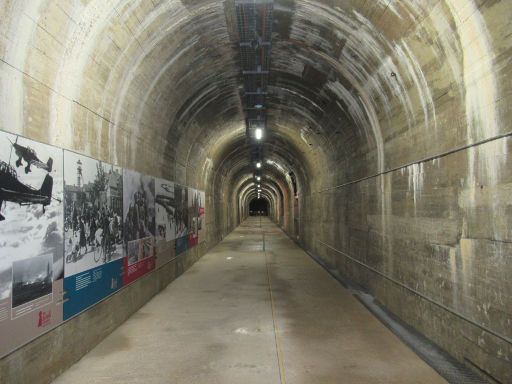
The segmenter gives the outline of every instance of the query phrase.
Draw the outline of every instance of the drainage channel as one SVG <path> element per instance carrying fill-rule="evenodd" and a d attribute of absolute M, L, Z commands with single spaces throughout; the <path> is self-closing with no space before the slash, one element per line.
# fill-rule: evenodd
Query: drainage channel
<path fill-rule="evenodd" d="M 382 306 L 378 302 L 374 297 L 366 292 L 336 270 L 330 268 L 317 256 L 306 250 L 306 253 L 340 283 L 380 321 L 397 336 L 421 358 L 451 384 L 489 384 L 490 382 L 486 380 L 450 355 L 417 331 L 406 324 Z"/>

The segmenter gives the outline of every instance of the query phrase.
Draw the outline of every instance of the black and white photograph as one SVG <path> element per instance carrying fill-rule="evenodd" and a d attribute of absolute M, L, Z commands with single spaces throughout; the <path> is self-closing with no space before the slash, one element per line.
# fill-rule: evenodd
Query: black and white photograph
<path fill-rule="evenodd" d="M 193 188 L 188 188 L 188 226 L 189 246 L 193 246 L 197 245 L 198 241 L 198 231 L 199 209 L 199 191 Z"/>
<path fill-rule="evenodd" d="M 134 240 L 132 241 L 128 241 L 127 246 L 127 251 L 128 265 L 130 265 L 134 264 L 139 261 L 139 249 L 140 247 L 139 240 Z"/>
<path fill-rule="evenodd" d="M 155 237 L 155 180 L 152 176 L 143 175 L 137 172 L 125 169 L 123 176 L 123 192 L 124 202 L 123 207 L 124 229 L 124 237 L 126 246 L 129 241 L 146 238 L 150 236 Z"/>
<path fill-rule="evenodd" d="M 189 220 L 188 215 L 188 187 L 175 184 L 174 193 L 175 198 L 176 202 L 176 211 L 175 218 L 176 222 L 175 226 L 175 239 L 180 238 L 188 235 L 188 224 Z"/>
<path fill-rule="evenodd" d="M 63 260 L 63 150 L 9 133 L 0 132 L 0 300 L 11 297 L 14 285 L 17 297 L 13 299 L 13 304 L 19 305 L 48 294 L 53 282 L 63 278 L 64 271 Z M 45 259 L 43 271 L 41 268 L 41 259 Z M 28 268 L 26 272 L 22 271 L 24 267 Z M 33 267 L 30 261 L 34 261 Z"/>
<path fill-rule="evenodd" d="M 172 260 L 175 256 L 176 217 L 177 212 L 174 188 L 174 183 L 164 179 L 155 179 L 156 197 L 155 201 L 156 217 L 156 266 L 157 268 Z"/>
<path fill-rule="evenodd" d="M 39 256 L 33 258 L 15 261 L 12 268 L 13 274 L 13 278 L 12 307 L 14 308 L 32 301 L 38 298 L 52 293 L 53 257 L 51 253 Z"/>
<path fill-rule="evenodd" d="M 154 242 L 154 237 L 150 236 L 140 240 L 139 261 L 140 261 L 148 257 L 150 257 L 154 256 L 155 245 Z"/>
<path fill-rule="evenodd" d="M 7 268 L 9 269 L 5 269 L 0 272 L 0 301 L 7 299 L 10 295 L 12 282 L 12 267 Z"/>
<path fill-rule="evenodd" d="M 176 202 L 174 194 L 174 185 L 173 183 L 163 179 L 156 179 L 156 198 L 155 202 L 156 212 L 156 224 L 157 228 L 156 235 L 157 242 L 164 241 L 171 241 L 175 239 L 176 231 Z"/>
<path fill-rule="evenodd" d="M 155 240 L 153 236 L 148 236 L 148 237 L 141 239 L 129 241 L 127 245 L 127 251 L 128 265 L 132 265 L 141 261 L 146 258 L 154 256 L 155 248 L 154 240 Z"/>
<path fill-rule="evenodd" d="M 205 192 L 203 191 L 199 191 L 199 210 L 197 226 L 199 242 L 203 241 L 205 237 L 206 220 L 205 211 Z"/>
<path fill-rule="evenodd" d="M 123 174 L 121 168 L 69 151 L 64 151 L 65 172 L 64 177 L 65 212 L 64 218 L 65 258 L 65 273 L 66 277 L 74 275 L 123 257 L 123 223 L 122 219 L 123 195 Z"/>

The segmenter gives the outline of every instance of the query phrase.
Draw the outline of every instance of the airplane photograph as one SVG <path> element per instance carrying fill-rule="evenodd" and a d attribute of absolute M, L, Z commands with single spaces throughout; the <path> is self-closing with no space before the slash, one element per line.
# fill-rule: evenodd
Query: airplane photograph
<path fill-rule="evenodd" d="M 175 255 L 175 251 L 176 213 L 177 213 L 175 195 L 175 184 L 164 179 L 155 179 L 155 185 L 156 192 L 155 205 L 156 213 L 155 217 L 157 229 L 156 234 L 156 240 L 157 256 L 156 261 L 157 267 L 164 264 L 172 259 Z"/>
<path fill-rule="evenodd" d="M 36 153 L 33 149 L 29 147 L 25 147 L 17 143 L 18 137 L 15 142 L 11 143 L 15 151 L 16 155 L 18 159 L 15 163 L 17 168 L 23 165 L 22 159 L 26 163 L 25 174 L 31 172 L 31 165 L 33 165 L 44 170 L 48 172 L 52 172 L 53 159 L 50 157 L 46 163 L 44 163 L 37 157 Z"/>
<path fill-rule="evenodd" d="M 0 178 L 1 182 L 0 187 L 0 208 L 5 200 L 22 205 L 41 204 L 44 213 L 46 207 L 51 203 L 52 196 L 53 180 L 51 176 L 47 174 L 44 179 L 40 189 L 36 189 L 19 181 L 18 179 L 16 170 L 11 166 L 3 161 L 0 160 Z M 0 213 L 0 221 L 6 220 L 5 217 Z"/>
<path fill-rule="evenodd" d="M 169 241 L 175 239 L 175 225 L 176 221 L 175 217 L 176 213 L 176 202 L 174 196 L 174 184 L 168 182 L 162 179 L 156 179 L 156 196 L 155 200 L 156 206 L 156 222 L 157 228 L 162 228 L 164 231 L 157 231 L 157 240 L 164 240 Z"/>
<path fill-rule="evenodd" d="M 156 204 L 157 204 L 164 208 L 168 215 L 173 215 L 175 211 L 175 203 L 174 199 L 163 195 L 157 194 L 156 197 Z"/>
<path fill-rule="evenodd" d="M 0 131 L 0 239 L 0 276 L 11 276 L 14 265 L 24 265 L 17 263 L 26 260 L 39 260 L 43 255 L 50 258 L 52 270 L 51 274 L 53 282 L 64 277 L 63 248 L 63 153 L 62 149 L 27 139 L 23 137 Z M 13 283 L 11 277 L 7 284 L 2 284 L 0 296 L 4 297 L 13 295 Z M 31 291 L 30 297 L 35 298 L 47 293 L 48 288 L 44 287 L 39 293 Z M 17 281 L 18 286 L 29 282 Z M 27 173 L 27 166 L 33 166 Z M 43 163 L 40 159 L 45 159 L 48 163 Z"/>

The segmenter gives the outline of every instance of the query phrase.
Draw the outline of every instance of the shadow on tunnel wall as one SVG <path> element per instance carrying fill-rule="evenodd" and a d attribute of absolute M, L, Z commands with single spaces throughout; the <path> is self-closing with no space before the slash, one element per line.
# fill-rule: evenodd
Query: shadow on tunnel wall
<path fill-rule="evenodd" d="M 68 2 L 38 0 L 7 2 L 1 12 L 0 129 L 121 166 L 206 191 L 206 246 L 177 265 L 147 277 L 73 321 L 42 337 L 0 361 L 0 372 L 18 382 L 36 382 L 50 377 L 80 357 L 88 346 L 69 351 L 64 339 L 107 318 L 85 344 L 94 345 L 173 277 L 224 237 L 249 215 L 249 202 L 257 196 L 256 181 L 261 181 L 261 193 L 269 202 L 269 216 L 306 249 L 362 286 L 395 314 L 457 358 L 496 382 L 512 382 L 512 283 L 510 187 L 512 183 L 510 152 L 512 79 L 510 73 L 512 1 L 443 0 L 383 1 L 274 0 L 271 68 L 267 86 L 267 134 L 261 146 L 262 168 L 257 173 L 246 133 L 245 111 L 241 99 L 240 49 L 233 1 L 197 0 L 149 2 L 145 0 Z M 70 355 L 60 362 L 43 358 L 49 344 Z M 29 361 L 32 368 L 23 373 L 17 368 Z M 109 304 L 117 307 L 115 314 L 108 311 Z"/>

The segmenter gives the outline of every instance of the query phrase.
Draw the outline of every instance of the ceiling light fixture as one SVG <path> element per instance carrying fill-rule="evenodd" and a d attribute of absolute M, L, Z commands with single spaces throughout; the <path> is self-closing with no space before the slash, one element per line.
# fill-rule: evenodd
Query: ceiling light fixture
<path fill-rule="evenodd" d="M 261 168 L 261 162 L 257 162 L 256 165 L 257 168 Z"/>
<path fill-rule="evenodd" d="M 263 136 L 263 130 L 261 128 L 257 128 L 255 131 L 255 137 L 257 140 L 261 140 Z"/>

